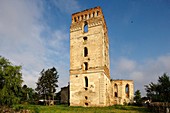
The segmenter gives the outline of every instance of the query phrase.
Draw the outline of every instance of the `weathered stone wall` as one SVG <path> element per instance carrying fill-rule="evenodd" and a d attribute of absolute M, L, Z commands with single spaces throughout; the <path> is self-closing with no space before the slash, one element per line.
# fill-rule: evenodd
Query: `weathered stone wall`
<path fill-rule="evenodd" d="M 72 15 L 72 23 L 70 27 L 70 105 L 73 106 L 107 106 L 115 104 L 122 104 L 125 102 L 130 102 L 133 94 L 133 81 L 110 81 L 110 71 L 109 48 L 109 43 L 106 24 L 102 11 L 100 7 L 97 7 L 76 13 Z M 115 89 L 113 85 L 116 83 L 118 86 L 118 97 L 115 97 L 113 93 Z M 128 98 L 125 95 L 125 87 L 128 83 L 129 84 L 129 88 L 130 90 Z"/>
<path fill-rule="evenodd" d="M 110 94 L 106 91 L 110 89 L 107 87 L 107 83 L 109 86 L 109 79 L 105 76 L 103 72 L 98 72 L 100 73 L 94 73 L 84 74 L 74 75 L 70 76 L 70 80 L 71 78 L 72 82 L 70 82 L 70 105 L 73 106 L 105 106 L 109 104 L 107 95 Z M 88 79 L 88 87 L 85 86 L 85 77 L 89 78 Z"/>
<path fill-rule="evenodd" d="M 70 29 L 70 105 L 73 106 L 104 106 L 109 105 L 109 92 L 110 78 L 109 65 L 108 43 L 107 30 L 102 12 L 100 8 L 96 6 L 96 8 L 91 9 L 78 13 L 72 15 L 72 23 Z M 86 33 L 84 26 L 86 25 L 88 26 L 88 30 Z M 86 79 L 88 79 L 88 86 L 86 86 Z M 85 52 L 85 48 L 87 48 L 87 55 Z"/>
<path fill-rule="evenodd" d="M 127 103 L 131 103 L 133 102 L 134 94 L 134 84 L 132 80 L 111 80 L 112 92 L 113 96 L 112 99 L 112 103 L 115 104 L 122 104 L 122 105 Z M 127 85 L 129 89 L 128 88 L 128 92 L 126 92 L 126 87 Z M 117 97 L 115 93 L 117 92 Z M 117 88 L 115 87 L 117 84 Z"/>

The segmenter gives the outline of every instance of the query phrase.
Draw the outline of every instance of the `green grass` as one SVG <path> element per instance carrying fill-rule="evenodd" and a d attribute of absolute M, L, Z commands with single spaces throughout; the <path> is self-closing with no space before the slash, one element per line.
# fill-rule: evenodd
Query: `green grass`
<path fill-rule="evenodd" d="M 106 107 L 71 107 L 64 105 L 47 106 L 37 105 L 14 105 L 13 108 L 17 110 L 20 109 L 28 109 L 32 111 L 32 113 L 149 113 L 148 109 L 143 107 L 131 106 L 124 106 L 118 105 Z"/>

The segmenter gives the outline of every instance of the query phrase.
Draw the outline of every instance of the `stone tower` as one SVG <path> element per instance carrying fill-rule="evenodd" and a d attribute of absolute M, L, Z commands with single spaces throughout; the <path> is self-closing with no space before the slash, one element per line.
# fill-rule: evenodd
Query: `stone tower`
<path fill-rule="evenodd" d="M 110 100 L 109 96 L 111 84 L 110 81 L 110 71 L 109 50 L 109 43 L 106 24 L 102 11 L 100 7 L 97 7 L 90 9 L 80 12 L 72 14 L 72 22 L 70 28 L 70 105 L 73 106 L 105 106 L 110 105 Z"/>

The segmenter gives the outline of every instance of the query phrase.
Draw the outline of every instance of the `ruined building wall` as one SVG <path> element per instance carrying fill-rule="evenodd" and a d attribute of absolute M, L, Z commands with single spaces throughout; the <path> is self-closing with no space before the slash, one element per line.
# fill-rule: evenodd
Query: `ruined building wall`
<path fill-rule="evenodd" d="M 112 92 L 113 96 L 112 97 L 111 103 L 114 104 L 123 104 L 121 105 L 129 103 L 133 103 L 134 93 L 134 84 L 132 80 L 111 80 Z"/>

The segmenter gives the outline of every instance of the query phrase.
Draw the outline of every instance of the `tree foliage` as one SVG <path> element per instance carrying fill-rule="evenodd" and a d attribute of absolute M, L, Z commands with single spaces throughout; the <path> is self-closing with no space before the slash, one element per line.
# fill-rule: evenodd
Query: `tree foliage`
<path fill-rule="evenodd" d="M 134 100 L 136 101 L 136 105 L 141 105 L 142 103 L 141 94 L 140 90 L 137 90 L 134 95 L 135 95 Z"/>
<path fill-rule="evenodd" d="M 151 100 L 157 102 L 155 101 L 159 102 L 157 101 L 162 102 L 170 102 L 170 80 L 169 76 L 165 73 L 163 75 L 158 78 L 158 83 L 156 83 L 156 84 L 152 82 L 148 85 L 145 85 L 145 89 L 147 93 L 147 95 Z"/>
<path fill-rule="evenodd" d="M 51 97 L 53 97 L 57 87 L 58 87 L 58 80 L 59 76 L 57 71 L 56 68 L 53 67 L 53 68 L 46 70 L 43 69 L 40 74 L 41 75 L 38 80 L 36 89 L 35 89 L 41 97 L 41 98 L 45 98 L 45 100 L 47 96 L 50 101 Z"/>
<path fill-rule="evenodd" d="M 21 71 L 21 66 L 15 66 L 10 63 L 12 62 L 10 62 L 6 59 L 5 58 L 0 56 L 0 105 L 11 105 L 19 102 L 20 99 L 19 96 L 21 90 L 21 86 L 23 81 L 22 79 L 22 75 L 20 71 Z"/>
<path fill-rule="evenodd" d="M 21 95 L 21 101 L 30 102 L 32 102 L 38 98 L 36 98 L 36 94 L 34 90 L 35 89 L 30 88 L 26 85 L 24 85 L 22 86 Z"/>

